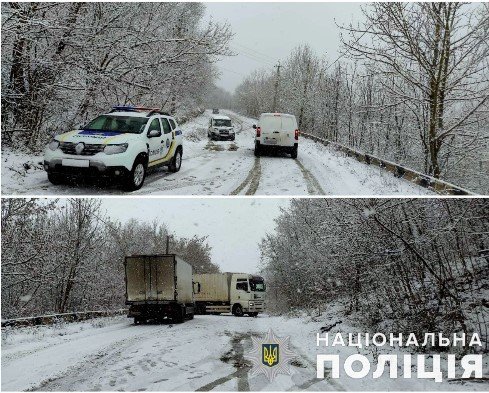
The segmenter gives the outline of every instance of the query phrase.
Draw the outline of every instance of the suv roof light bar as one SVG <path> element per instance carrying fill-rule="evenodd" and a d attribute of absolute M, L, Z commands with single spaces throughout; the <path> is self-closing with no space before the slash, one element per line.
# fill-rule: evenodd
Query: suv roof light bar
<path fill-rule="evenodd" d="M 160 113 L 160 109 L 158 108 L 151 108 L 145 107 L 133 106 L 127 105 L 129 106 L 121 105 L 116 105 L 118 106 L 113 106 L 111 112 L 117 112 L 115 111 L 126 112 L 149 112 Z"/>

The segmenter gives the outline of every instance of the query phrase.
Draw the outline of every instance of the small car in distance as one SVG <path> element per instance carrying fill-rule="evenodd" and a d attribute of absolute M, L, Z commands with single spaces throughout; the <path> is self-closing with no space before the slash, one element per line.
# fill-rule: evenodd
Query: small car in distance
<path fill-rule="evenodd" d="M 220 113 L 218 108 L 213 108 L 212 110 L 212 114 L 219 114 Z"/>
<path fill-rule="evenodd" d="M 183 152 L 183 140 L 182 131 L 173 117 L 157 109 L 128 106 L 116 106 L 108 113 L 100 115 L 86 125 L 76 130 L 56 135 L 46 147 L 44 157 L 44 168 L 48 175 L 48 180 L 54 184 L 60 184 L 68 177 L 102 177 L 115 179 L 119 181 L 127 191 L 133 191 L 142 187 L 149 167 L 167 166 L 172 173 L 180 170 Z"/>
<path fill-rule="evenodd" d="M 298 148 L 299 132 L 296 119 L 294 115 L 281 113 L 261 113 L 258 124 L 252 126 L 256 130 L 255 141 L 255 148 L 254 150 L 255 156 L 259 156 L 267 150 L 276 150 L 285 152 L 291 155 L 292 158 L 297 158 L 298 152 Z"/>
<path fill-rule="evenodd" d="M 231 120 L 228 116 L 220 115 L 213 115 L 210 119 L 208 130 L 208 137 L 212 139 L 219 140 L 225 139 L 235 141 L 235 134 L 234 127 Z"/>

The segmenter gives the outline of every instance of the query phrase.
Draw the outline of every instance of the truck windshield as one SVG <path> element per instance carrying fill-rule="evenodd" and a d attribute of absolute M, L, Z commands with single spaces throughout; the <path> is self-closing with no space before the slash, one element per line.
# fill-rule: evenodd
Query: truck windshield
<path fill-rule="evenodd" d="M 261 280 L 254 279 L 250 279 L 250 286 L 252 291 L 263 292 L 264 292 L 266 288 L 263 279 Z"/>
<path fill-rule="evenodd" d="M 94 131 L 108 131 L 124 133 L 129 133 L 138 134 L 143 132 L 144 128 L 148 121 L 148 118 L 144 117 L 121 116 L 109 115 L 101 115 L 83 127 L 83 130 Z"/>
<path fill-rule="evenodd" d="M 215 119 L 214 122 L 214 126 L 221 127 L 231 127 L 231 120 L 221 119 Z"/>

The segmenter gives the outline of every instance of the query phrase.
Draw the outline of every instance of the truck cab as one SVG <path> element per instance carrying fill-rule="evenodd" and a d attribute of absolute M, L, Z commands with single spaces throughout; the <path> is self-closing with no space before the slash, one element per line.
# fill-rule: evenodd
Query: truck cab
<path fill-rule="evenodd" d="M 233 274 L 231 285 L 231 306 L 232 304 L 231 312 L 236 316 L 241 316 L 246 313 L 250 316 L 255 316 L 264 311 L 265 291 L 265 285 L 263 277 L 246 274 Z"/>
<path fill-rule="evenodd" d="M 208 314 L 232 313 L 236 316 L 242 316 L 246 314 L 250 316 L 256 316 L 260 313 L 264 312 L 266 286 L 263 278 L 259 276 L 245 273 L 229 273 L 201 274 L 194 275 L 194 282 L 200 284 L 200 292 L 195 296 L 197 313 L 202 314 Z"/>

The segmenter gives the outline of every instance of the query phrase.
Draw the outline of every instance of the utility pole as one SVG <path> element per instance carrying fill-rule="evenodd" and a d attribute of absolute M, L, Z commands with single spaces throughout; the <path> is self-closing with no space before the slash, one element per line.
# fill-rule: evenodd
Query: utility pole
<path fill-rule="evenodd" d="M 188 29 L 184 27 L 183 28 L 184 24 L 183 17 L 179 17 L 177 21 L 177 23 L 173 30 L 175 38 L 180 39 L 184 39 L 185 35 L 188 31 Z M 175 115 L 176 109 L 176 94 L 175 89 L 176 91 L 175 85 L 173 80 L 172 79 L 171 86 L 171 94 L 170 109 L 170 113 L 171 115 Z M 178 42 L 177 45 L 179 45 Z"/>
<path fill-rule="evenodd" d="M 169 254 L 169 247 L 170 239 L 170 235 L 167 235 L 166 240 L 166 254 Z"/>
<path fill-rule="evenodd" d="M 274 88 L 274 95 L 273 99 L 272 112 L 276 112 L 277 110 L 278 91 L 279 87 L 280 71 L 281 67 L 280 60 L 277 65 L 275 67 L 277 70 L 275 83 Z"/>

